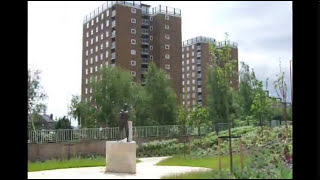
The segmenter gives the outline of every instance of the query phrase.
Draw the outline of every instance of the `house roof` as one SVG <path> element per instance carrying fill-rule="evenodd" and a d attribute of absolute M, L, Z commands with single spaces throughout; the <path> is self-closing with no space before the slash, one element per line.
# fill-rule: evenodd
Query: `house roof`
<path fill-rule="evenodd" d="M 50 115 L 40 115 L 41 119 L 49 123 L 51 123 L 56 122 L 50 118 Z"/>

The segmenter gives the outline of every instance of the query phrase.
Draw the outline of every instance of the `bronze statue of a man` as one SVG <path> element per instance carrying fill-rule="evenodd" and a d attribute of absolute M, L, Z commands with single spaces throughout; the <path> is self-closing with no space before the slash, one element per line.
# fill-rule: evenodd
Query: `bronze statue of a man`
<path fill-rule="evenodd" d="M 125 137 L 127 138 L 127 142 L 129 142 L 129 136 L 128 121 L 128 114 L 127 105 L 125 102 L 124 109 L 121 110 L 119 114 L 120 116 L 120 124 L 119 128 L 120 132 L 120 138 L 124 138 L 123 136 L 124 132 L 123 132 L 125 129 Z"/>

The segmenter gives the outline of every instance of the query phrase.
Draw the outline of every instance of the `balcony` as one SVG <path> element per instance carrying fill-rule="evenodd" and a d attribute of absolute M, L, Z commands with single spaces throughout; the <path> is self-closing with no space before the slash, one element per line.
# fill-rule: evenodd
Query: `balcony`
<path fill-rule="evenodd" d="M 149 25 L 150 23 L 148 22 L 150 21 L 146 19 L 142 19 L 142 25 Z"/>
<path fill-rule="evenodd" d="M 116 26 L 116 21 L 114 19 L 112 22 L 112 28 Z"/>
<path fill-rule="evenodd" d="M 142 58 L 142 64 L 149 64 L 150 60 L 149 58 Z"/>
<path fill-rule="evenodd" d="M 147 35 L 149 35 L 149 30 L 147 29 L 143 29 L 142 27 L 142 32 L 140 33 Z"/>
<path fill-rule="evenodd" d="M 201 60 L 197 60 L 197 64 L 201 64 Z"/>
<path fill-rule="evenodd" d="M 116 46 L 115 42 L 112 42 L 111 49 L 115 49 Z"/>
<path fill-rule="evenodd" d="M 197 55 L 197 57 L 201 57 L 201 52 L 198 52 Z"/>
<path fill-rule="evenodd" d="M 112 13 L 111 17 L 115 17 L 116 15 L 116 10 L 113 10 Z"/>
<path fill-rule="evenodd" d="M 111 60 L 115 59 L 116 57 L 116 53 L 114 52 L 112 53 L 111 54 Z"/>
<path fill-rule="evenodd" d="M 200 71 L 201 71 L 201 67 L 197 67 L 197 70 Z"/>
<path fill-rule="evenodd" d="M 197 46 L 197 50 L 201 50 L 201 46 Z"/>
<path fill-rule="evenodd" d="M 146 81 L 145 78 L 142 78 L 141 80 L 141 84 L 144 85 L 145 85 Z"/>
<path fill-rule="evenodd" d="M 142 74 L 146 74 L 148 70 L 148 68 L 141 68 L 141 72 Z"/>
<path fill-rule="evenodd" d="M 141 54 L 149 54 L 149 50 L 145 48 L 142 48 L 142 50 Z"/>
<path fill-rule="evenodd" d="M 142 38 L 142 40 L 141 44 L 149 45 L 149 39 L 145 38 Z"/>
<path fill-rule="evenodd" d="M 198 85 L 202 85 L 202 81 L 198 81 Z"/>
<path fill-rule="evenodd" d="M 115 38 L 116 36 L 116 31 L 112 31 L 112 33 L 111 38 Z"/>

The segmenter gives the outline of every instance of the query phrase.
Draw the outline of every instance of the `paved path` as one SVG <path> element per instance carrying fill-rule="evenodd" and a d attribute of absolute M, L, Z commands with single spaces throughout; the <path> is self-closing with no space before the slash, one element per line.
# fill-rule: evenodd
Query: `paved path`
<path fill-rule="evenodd" d="M 198 167 L 176 166 L 156 166 L 156 163 L 168 157 L 153 157 L 151 158 L 139 158 L 142 162 L 137 163 L 136 170 L 136 174 L 118 173 L 108 173 L 110 172 L 105 173 L 105 167 L 92 167 L 74 168 L 64 169 L 50 170 L 34 172 L 28 172 L 28 179 L 127 179 L 160 179 L 161 176 L 178 173 L 182 173 L 196 171 L 205 171 L 211 169 Z"/>

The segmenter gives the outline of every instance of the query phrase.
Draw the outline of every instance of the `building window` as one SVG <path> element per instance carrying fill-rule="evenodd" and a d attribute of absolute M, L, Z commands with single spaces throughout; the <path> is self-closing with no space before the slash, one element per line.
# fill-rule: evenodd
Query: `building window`
<path fill-rule="evenodd" d="M 189 58 L 189 53 L 188 54 L 187 52 L 186 57 Z"/>
<path fill-rule="evenodd" d="M 94 20 L 91 20 L 91 26 L 95 25 L 94 24 Z"/>
<path fill-rule="evenodd" d="M 88 47 L 89 43 L 90 42 L 86 41 L 86 47 Z"/>
<path fill-rule="evenodd" d="M 166 64 L 165 67 L 165 69 L 170 69 L 170 64 Z"/>
<path fill-rule="evenodd" d="M 93 38 L 91 38 L 91 46 L 93 43 Z"/>
<path fill-rule="evenodd" d="M 165 15 L 165 19 L 168 20 L 169 20 L 169 16 L 167 15 Z"/>
<path fill-rule="evenodd" d="M 136 50 L 131 50 L 131 55 L 136 55 Z"/>
<path fill-rule="evenodd" d="M 110 16 L 109 15 L 109 10 L 107 10 L 106 13 L 106 17 Z"/>
<path fill-rule="evenodd" d="M 193 57 L 192 59 L 192 63 L 195 63 L 195 59 Z"/>
<path fill-rule="evenodd" d="M 98 31 L 98 27 L 96 27 L 96 34 Z"/>
<path fill-rule="evenodd" d="M 136 23 L 136 19 L 135 18 L 131 18 L 131 23 Z"/>
<path fill-rule="evenodd" d="M 153 46 L 151 44 L 150 46 L 150 50 L 153 50 Z"/>
<path fill-rule="evenodd" d="M 192 45 L 192 49 L 194 49 L 194 45 Z"/>
<path fill-rule="evenodd" d="M 131 60 L 133 61 L 131 61 L 131 66 L 136 66 L 136 61 Z"/>
<path fill-rule="evenodd" d="M 191 84 L 190 83 L 189 79 L 188 81 L 187 79 L 187 85 Z"/>
<path fill-rule="evenodd" d="M 88 79 L 87 77 L 85 83 L 88 84 Z"/>
<path fill-rule="evenodd" d="M 193 78 L 192 83 L 195 84 L 195 80 Z"/>
<path fill-rule="evenodd" d="M 87 23 L 87 30 L 89 27 L 89 23 Z"/>
<path fill-rule="evenodd" d="M 192 70 L 196 69 L 195 68 L 194 64 L 193 66 L 192 64 Z"/>
<path fill-rule="evenodd" d="M 165 54 L 165 59 L 170 59 L 170 55 L 169 54 Z"/>
<path fill-rule="evenodd" d="M 93 62 L 93 58 L 91 56 L 90 60 L 90 64 L 94 63 Z"/>
<path fill-rule="evenodd" d="M 189 51 L 189 47 L 186 47 L 186 51 Z"/>
<path fill-rule="evenodd" d="M 187 76 L 188 79 L 189 77 L 189 73 L 188 72 L 186 76 Z"/>
<path fill-rule="evenodd" d="M 186 64 L 188 65 L 189 64 L 189 60 L 188 59 Z"/>
<path fill-rule="evenodd" d="M 131 44 L 136 44 L 136 40 L 135 39 L 131 39 Z"/>
<path fill-rule="evenodd" d="M 212 58 L 209 58 L 209 61 L 212 61 Z"/>
<path fill-rule="evenodd" d="M 108 60 L 106 63 L 106 67 L 108 67 Z"/>
<path fill-rule="evenodd" d="M 97 72 L 98 71 L 98 67 L 96 65 L 95 67 L 95 71 Z"/>
<path fill-rule="evenodd" d="M 106 27 L 110 26 L 109 25 L 109 20 L 106 20 Z"/>
<path fill-rule="evenodd" d="M 86 69 L 86 76 L 88 73 L 88 69 Z"/>
<path fill-rule="evenodd" d="M 150 31 L 154 30 L 153 29 L 153 26 L 150 26 Z"/>
<path fill-rule="evenodd" d="M 131 71 L 131 75 L 134 76 L 136 76 L 136 72 L 135 71 Z"/>
<path fill-rule="evenodd" d="M 169 45 L 165 45 L 165 49 L 170 49 L 170 46 Z"/>
<path fill-rule="evenodd" d="M 109 46 L 109 44 L 107 40 L 106 42 L 106 48 L 110 47 Z"/>
<path fill-rule="evenodd" d="M 170 35 L 169 34 L 165 34 L 165 39 L 169 39 L 168 40 L 170 39 Z"/>
<path fill-rule="evenodd" d="M 90 67 L 90 73 L 93 73 L 93 69 L 94 68 Z"/>
<path fill-rule="evenodd" d="M 106 31 L 106 37 L 109 37 L 109 31 Z"/>
<path fill-rule="evenodd" d="M 100 60 L 103 60 L 103 53 L 101 53 L 100 56 Z"/>
<path fill-rule="evenodd" d="M 195 86 L 194 87 L 193 85 L 192 90 L 195 91 Z"/>
<path fill-rule="evenodd" d="M 85 94 L 88 94 L 88 90 L 89 89 L 85 88 Z"/>
<path fill-rule="evenodd" d="M 190 90 L 190 87 L 187 87 L 187 92 L 191 91 Z"/>
<path fill-rule="evenodd" d="M 184 61 L 182 61 L 182 66 L 184 66 Z"/>
<path fill-rule="evenodd" d="M 187 66 L 187 71 L 189 71 L 189 66 Z"/>
<path fill-rule="evenodd" d="M 184 68 L 182 68 L 182 72 L 184 72 Z"/>
<path fill-rule="evenodd" d="M 182 54 L 182 58 L 184 58 L 184 54 Z"/>
<path fill-rule="evenodd" d="M 192 52 L 192 56 L 194 56 L 194 52 Z"/>
<path fill-rule="evenodd" d="M 153 61 L 153 57 L 154 56 L 150 55 L 150 60 Z"/>
<path fill-rule="evenodd" d="M 99 21 L 99 17 L 96 17 L 96 23 L 100 22 Z"/>
<path fill-rule="evenodd" d="M 101 26 L 101 30 L 103 30 L 104 24 L 102 22 Z"/>
<path fill-rule="evenodd" d="M 98 42 L 99 38 L 98 40 L 98 36 L 96 36 L 96 42 Z"/>
<path fill-rule="evenodd" d="M 182 52 L 184 52 L 184 47 L 182 47 Z"/>
<path fill-rule="evenodd" d="M 90 96 L 90 103 L 92 100 L 92 96 Z"/>
<path fill-rule="evenodd" d="M 136 29 L 131 29 L 131 33 L 134 34 L 136 34 Z"/>
<path fill-rule="evenodd" d="M 88 64 L 88 60 L 86 60 L 86 67 Z"/>
<path fill-rule="evenodd" d="M 102 12 L 101 17 L 102 21 L 104 18 L 104 14 Z"/>
<path fill-rule="evenodd" d="M 89 37 L 89 32 L 87 32 L 86 35 L 86 37 Z"/>
<path fill-rule="evenodd" d="M 150 21 L 153 21 L 153 17 L 150 17 Z"/>
<path fill-rule="evenodd" d="M 182 85 L 184 85 L 184 81 L 182 81 Z"/>
<path fill-rule="evenodd" d="M 150 40 L 153 40 L 153 36 L 150 36 Z"/>
<path fill-rule="evenodd" d="M 106 51 L 106 58 L 108 58 L 108 51 Z"/>
<path fill-rule="evenodd" d="M 96 55 L 95 58 L 95 62 L 98 62 L 98 55 Z"/>
<path fill-rule="evenodd" d="M 93 53 L 93 49 L 90 50 L 91 54 Z"/>
<path fill-rule="evenodd" d="M 103 50 L 103 44 L 101 44 L 100 47 L 101 50 Z"/>
<path fill-rule="evenodd" d="M 192 77 L 195 77 L 195 72 L 192 72 Z"/>
<path fill-rule="evenodd" d="M 184 74 L 182 74 L 182 79 L 184 79 Z"/>
<path fill-rule="evenodd" d="M 95 51 L 96 53 L 98 50 L 98 46 L 96 46 Z"/>
<path fill-rule="evenodd" d="M 169 29 L 169 25 L 165 25 L 165 29 Z"/>
<path fill-rule="evenodd" d="M 91 35 L 93 35 L 93 29 L 91 29 Z"/>
<path fill-rule="evenodd" d="M 103 34 L 101 34 L 101 40 L 103 40 Z"/>
<path fill-rule="evenodd" d="M 134 13 L 136 13 L 136 9 L 135 8 L 131 8 L 131 12 Z"/>

